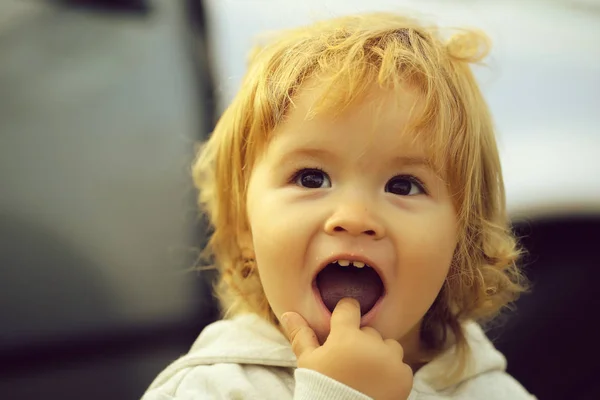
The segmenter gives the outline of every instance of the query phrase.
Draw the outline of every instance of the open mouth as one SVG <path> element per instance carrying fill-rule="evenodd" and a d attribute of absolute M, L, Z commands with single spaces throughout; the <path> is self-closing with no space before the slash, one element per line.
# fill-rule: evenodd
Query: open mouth
<path fill-rule="evenodd" d="M 317 274 L 316 281 L 317 288 L 326 307 L 332 312 L 339 301 L 345 297 L 350 297 L 355 299 L 360 303 L 361 315 L 367 314 L 384 294 L 384 285 L 382 280 L 376 270 L 368 265 L 357 261 L 339 260 L 329 264 Z"/>

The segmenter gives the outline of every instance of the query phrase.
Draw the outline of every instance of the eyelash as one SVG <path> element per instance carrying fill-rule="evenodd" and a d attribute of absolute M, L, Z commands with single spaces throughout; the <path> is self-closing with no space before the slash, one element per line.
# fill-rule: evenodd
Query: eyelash
<path fill-rule="evenodd" d="M 290 180 L 292 181 L 298 177 L 302 172 L 313 171 L 320 172 L 327 175 L 323 168 L 314 166 L 316 167 L 302 167 L 295 169 L 295 172 L 291 175 L 291 179 Z"/>
<path fill-rule="evenodd" d="M 429 195 L 429 191 L 427 187 L 420 179 L 413 175 L 399 174 L 391 177 L 388 182 L 395 178 L 405 179 L 409 181 L 414 184 L 418 185 L 425 195 Z M 289 181 L 290 184 L 295 184 L 297 180 L 301 174 L 310 171 L 319 172 L 327 176 L 329 176 L 322 168 L 318 167 L 303 167 L 295 170 L 291 177 Z"/>

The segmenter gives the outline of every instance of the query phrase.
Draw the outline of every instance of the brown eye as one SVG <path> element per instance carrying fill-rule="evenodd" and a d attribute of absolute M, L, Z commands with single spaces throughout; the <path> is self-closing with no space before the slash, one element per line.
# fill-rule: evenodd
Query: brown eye
<path fill-rule="evenodd" d="M 412 196 L 426 193 L 425 190 L 421 182 L 416 178 L 412 176 L 397 176 L 389 180 L 385 187 L 385 191 L 398 195 L 403 196 Z"/>
<path fill-rule="evenodd" d="M 302 187 L 314 189 L 319 188 L 327 187 L 331 187 L 331 183 L 329 178 L 325 172 L 315 169 L 303 169 L 298 172 L 295 177 L 295 183 Z"/>

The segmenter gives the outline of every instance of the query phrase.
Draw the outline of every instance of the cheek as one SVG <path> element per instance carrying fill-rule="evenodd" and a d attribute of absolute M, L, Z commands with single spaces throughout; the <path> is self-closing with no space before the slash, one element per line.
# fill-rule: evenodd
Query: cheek
<path fill-rule="evenodd" d="M 289 282 L 298 282 L 304 263 L 304 256 L 307 244 L 306 239 L 305 227 L 298 224 L 290 217 L 289 213 L 279 213 L 276 207 L 266 207 L 253 215 L 250 221 L 251 225 L 255 258 L 263 286 L 269 300 L 275 300 L 276 295 L 285 287 L 288 291 L 292 286 Z"/>
<path fill-rule="evenodd" d="M 266 189 L 261 197 L 260 204 L 256 204 L 250 211 L 249 220 L 257 256 L 265 261 L 284 256 L 288 258 L 294 257 L 296 262 L 298 256 L 305 251 L 309 241 L 318 225 L 318 217 L 314 212 L 316 207 L 310 202 L 303 202 L 295 201 L 284 194 L 272 192 Z"/>
<path fill-rule="evenodd" d="M 453 252 L 451 248 L 447 251 L 443 251 L 439 248 L 435 247 L 421 247 L 421 251 L 417 251 L 404 254 L 400 261 L 401 266 L 399 279 L 401 283 L 403 280 L 409 286 L 413 285 L 427 291 L 431 288 L 431 290 L 435 290 L 439 289 L 446 278 L 451 264 Z"/>
<path fill-rule="evenodd" d="M 450 237 L 439 232 L 431 233 L 422 236 L 411 242 L 411 250 L 406 249 L 400 256 L 399 276 L 397 278 L 398 286 L 397 297 L 409 325 L 420 320 L 431 306 L 438 295 L 447 277 L 454 252 L 455 245 L 454 236 Z"/>
<path fill-rule="evenodd" d="M 421 223 L 420 229 L 414 229 L 405 232 L 403 241 L 404 245 L 400 249 L 400 263 L 405 265 L 406 269 L 403 272 L 412 276 L 412 281 L 416 283 L 421 282 L 420 286 L 427 286 L 436 287 L 441 286 L 448 273 L 457 242 L 454 220 L 446 216 L 446 218 L 433 218 L 431 223 Z"/>
<path fill-rule="evenodd" d="M 290 261 L 285 256 L 286 242 L 275 236 L 273 240 L 271 240 L 261 232 L 254 232 L 254 250 L 256 263 L 263 291 L 271 308 L 276 315 L 279 315 L 290 307 L 287 303 L 286 290 L 283 289 L 288 287 L 287 294 L 292 286 L 288 283 L 295 280 L 293 273 L 288 267 Z"/>
<path fill-rule="evenodd" d="M 251 226 L 253 241 L 257 262 L 261 264 L 269 265 L 274 263 L 279 264 L 282 260 L 296 255 L 303 244 L 302 241 L 301 228 L 295 224 L 287 216 L 274 212 L 270 213 L 265 213 L 259 218 L 251 221 Z"/>

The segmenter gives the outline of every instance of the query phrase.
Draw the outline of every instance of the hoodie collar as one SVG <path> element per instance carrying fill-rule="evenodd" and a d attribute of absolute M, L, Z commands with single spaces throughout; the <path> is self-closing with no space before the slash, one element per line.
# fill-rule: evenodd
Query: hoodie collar
<path fill-rule="evenodd" d="M 441 392 L 451 389 L 460 383 L 468 380 L 486 372 L 506 370 L 506 359 L 493 345 L 487 337 L 478 323 L 471 321 L 463 323 L 463 327 L 466 339 L 470 349 L 470 353 L 467 359 L 467 363 L 464 370 L 453 379 L 440 379 L 440 377 L 448 377 L 454 369 L 456 365 L 456 346 L 454 345 L 432 361 L 427 364 L 417 371 L 414 378 L 414 386 L 416 390 L 427 393 Z"/>
<path fill-rule="evenodd" d="M 220 362 L 265 365 L 285 367 L 296 367 L 296 358 L 286 337 L 274 326 L 255 314 L 243 314 L 228 320 L 220 320 L 206 327 L 193 345 L 187 356 L 197 361 L 197 365 L 205 365 Z"/>
<path fill-rule="evenodd" d="M 297 367 L 296 358 L 286 337 L 274 326 L 255 314 L 243 314 L 228 320 L 220 320 L 206 327 L 193 345 L 189 353 L 178 361 L 181 367 L 186 366 L 209 365 L 217 363 L 230 363 L 262 365 L 291 368 Z M 414 390 L 424 393 L 434 393 L 449 390 L 458 384 L 481 374 L 495 370 L 502 371 L 506 370 L 506 359 L 491 343 L 479 325 L 473 321 L 464 323 L 465 336 L 471 350 L 466 367 L 453 381 L 439 379 L 447 375 L 456 366 L 455 345 L 417 371 L 414 378 Z"/>

